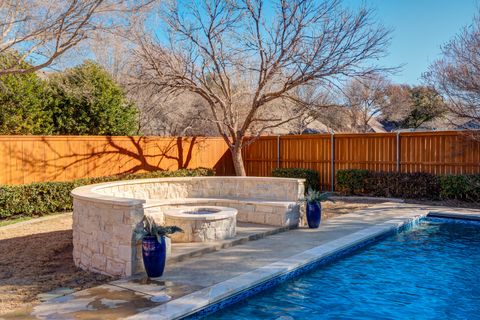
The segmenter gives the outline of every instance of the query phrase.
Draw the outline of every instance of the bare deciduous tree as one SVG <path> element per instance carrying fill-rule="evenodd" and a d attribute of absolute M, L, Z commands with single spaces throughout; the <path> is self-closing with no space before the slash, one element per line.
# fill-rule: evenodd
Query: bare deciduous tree
<path fill-rule="evenodd" d="M 133 87 L 129 95 L 139 109 L 139 133 L 146 135 L 185 136 L 213 136 L 217 134 L 216 129 L 205 118 L 209 112 L 203 100 L 192 94 L 183 94 L 179 96 L 171 97 L 164 97 L 160 94 L 146 88 Z"/>
<path fill-rule="evenodd" d="M 149 34 L 140 34 L 137 39 L 139 46 L 137 53 L 142 74 L 141 81 L 155 86 L 160 93 L 171 94 L 190 92 L 200 96 L 210 108 L 210 120 L 227 143 L 231 151 L 237 175 L 246 175 L 242 157 L 242 148 L 266 131 L 301 116 L 303 112 L 293 115 L 289 119 L 277 118 L 273 111 L 281 100 L 294 102 L 297 107 L 304 103 L 294 95 L 295 90 L 306 85 L 326 86 L 348 77 L 363 76 L 380 70 L 374 61 L 384 55 L 389 39 L 389 31 L 373 21 L 371 10 L 363 9 L 353 12 L 344 9 L 339 0 L 278 0 L 274 1 L 250 0 L 227 1 L 217 0 L 173 1 L 163 9 L 162 21 L 163 35 L 154 30 Z"/>
<path fill-rule="evenodd" d="M 0 0 L 0 55 L 12 52 L 12 58 L 16 60 L 5 65 L 0 65 L 0 75 L 30 72 L 50 66 L 54 61 L 81 42 L 87 39 L 93 34 L 102 30 L 115 28 L 118 23 L 125 23 L 126 13 L 132 13 L 146 6 L 152 1 L 132 0 Z M 30 65 L 24 65 L 22 61 L 28 61 Z"/>
<path fill-rule="evenodd" d="M 411 92 L 412 88 L 408 85 L 404 84 L 388 84 L 385 89 L 385 93 L 387 97 L 388 101 L 387 105 L 383 108 L 380 116 L 382 120 L 390 121 L 395 122 L 400 122 L 407 117 L 410 112 L 412 108 L 411 96 Z"/>
<path fill-rule="evenodd" d="M 432 64 L 429 70 L 424 76 L 428 83 L 434 87 L 439 93 L 448 99 L 447 109 L 462 120 L 471 120 L 480 121 L 480 18 L 478 15 L 471 26 L 466 27 L 456 36 L 442 48 L 443 57 Z"/>
<path fill-rule="evenodd" d="M 283 120 L 292 119 L 280 127 L 271 129 L 275 133 L 299 134 L 324 132 L 333 130 L 325 123 L 325 115 L 330 111 L 332 107 L 336 106 L 334 97 L 332 95 L 333 90 L 325 90 L 325 88 L 315 86 L 306 85 L 295 89 L 292 94 L 293 99 L 286 100 L 274 110 L 267 110 L 271 113 L 277 113 L 278 117 Z"/>
<path fill-rule="evenodd" d="M 344 90 L 343 89 L 345 103 L 343 104 L 346 108 L 347 113 L 350 120 L 350 127 L 352 131 L 365 133 L 370 131 L 371 128 L 370 123 L 373 118 L 381 114 L 383 110 L 387 109 L 389 104 L 389 100 L 386 94 L 386 90 L 388 83 L 383 77 L 377 76 L 366 78 L 356 78 L 349 82 Z"/>

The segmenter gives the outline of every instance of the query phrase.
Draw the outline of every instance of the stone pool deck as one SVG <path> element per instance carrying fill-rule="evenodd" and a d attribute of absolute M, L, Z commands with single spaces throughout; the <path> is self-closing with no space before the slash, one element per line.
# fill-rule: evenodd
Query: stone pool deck
<path fill-rule="evenodd" d="M 169 263 L 182 261 L 189 258 L 201 256 L 201 255 L 212 252 L 217 251 L 248 242 L 264 238 L 271 235 L 290 230 L 290 227 L 281 227 L 241 222 L 237 222 L 236 232 L 236 236 L 230 239 L 210 242 L 174 243 L 172 245 L 172 252 L 167 258 Z"/>
<path fill-rule="evenodd" d="M 52 299 L 38 305 L 28 314 L 16 314 L 11 318 L 38 319 L 178 319 L 212 303 L 259 283 L 288 272 L 348 247 L 394 229 L 416 217 L 425 215 L 430 212 L 463 215 L 472 217 L 480 216 L 479 210 L 429 206 L 399 203 L 381 203 L 368 208 L 332 218 L 324 221 L 319 229 L 310 229 L 302 228 L 269 235 L 257 241 L 250 241 L 196 257 L 186 256 L 182 259 L 172 259 L 168 264 L 164 276 L 159 280 L 147 280 L 140 278 L 134 278 L 112 282 L 108 284 Z"/>

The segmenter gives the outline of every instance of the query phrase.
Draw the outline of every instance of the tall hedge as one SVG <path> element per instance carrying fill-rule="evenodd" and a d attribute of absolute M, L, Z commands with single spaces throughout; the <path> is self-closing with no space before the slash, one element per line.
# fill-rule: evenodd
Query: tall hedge
<path fill-rule="evenodd" d="M 206 176 L 211 176 L 215 174 L 214 169 L 200 168 L 189 170 L 185 169 L 174 171 L 157 171 L 138 174 L 119 175 L 106 177 L 96 178 L 82 179 L 64 182 L 46 182 L 12 186 L 8 185 L 0 186 L 0 219 L 11 218 L 17 216 L 39 216 L 51 213 L 68 211 L 72 210 L 73 201 L 70 193 L 73 189 L 80 186 L 89 184 L 119 180 L 124 180 L 150 178 L 171 177 Z"/>

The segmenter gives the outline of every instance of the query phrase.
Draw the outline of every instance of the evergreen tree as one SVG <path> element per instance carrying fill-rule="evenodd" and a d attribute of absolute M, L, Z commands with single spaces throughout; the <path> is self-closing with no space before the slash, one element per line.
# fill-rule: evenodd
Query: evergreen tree
<path fill-rule="evenodd" d="M 81 65 L 67 70 L 51 77 L 49 82 L 53 92 L 52 118 L 56 134 L 95 135 L 131 135 L 136 133 L 137 121 L 137 110 L 132 102 L 128 101 L 122 89 L 103 68 L 91 61 L 88 61 Z"/>
<path fill-rule="evenodd" d="M 443 99 L 436 91 L 431 88 L 422 86 L 411 88 L 410 101 L 411 99 L 411 108 L 410 112 L 401 123 L 401 127 L 406 128 L 412 128 L 416 129 L 425 123 L 438 117 L 445 113 L 446 108 Z"/>
<path fill-rule="evenodd" d="M 36 73 L 26 73 L 24 74 L 13 74 L 0 76 L 0 134 L 51 134 L 54 132 L 53 123 L 50 112 L 48 108 L 52 101 L 51 95 L 47 85 Z M 10 53 L 0 56 L 0 64 L 4 66 L 9 66 L 14 60 L 15 54 Z M 23 62 L 22 68 L 28 68 L 28 64 Z"/>

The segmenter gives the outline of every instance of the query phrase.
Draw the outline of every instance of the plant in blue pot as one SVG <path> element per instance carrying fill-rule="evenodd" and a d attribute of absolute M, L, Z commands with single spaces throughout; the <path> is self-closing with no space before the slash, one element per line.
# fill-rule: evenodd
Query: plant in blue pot
<path fill-rule="evenodd" d="M 142 254 L 144 266 L 147 274 L 149 278 L 154 278 L 161 277 L 164 271 L 166 259 L 166 254 L 167 250 L 166 245 L 166 236 L 178 232 L 182 232 L 183 230 L 176 226 L 158 226 L 151 217 L 144 216 L 143 220 L 139 226 L 135 231 L 137 241 L 142 241 Z"/>
<path fill-rule="evenodd" d="M 309 189 L 305 197 L 306 203 L 306 213 L 307 221 L 309 228 L 318 228 L 320 224 L 321 220 L 321 201 L 327 200 L 327 195 L 311 189 Z"/>

